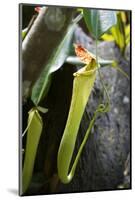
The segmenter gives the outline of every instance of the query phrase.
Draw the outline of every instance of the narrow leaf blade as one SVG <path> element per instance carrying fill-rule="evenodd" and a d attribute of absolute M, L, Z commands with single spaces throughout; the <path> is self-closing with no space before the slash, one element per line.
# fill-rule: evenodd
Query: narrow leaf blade
<path fill-rule="evenodd" d="M 36 154 L 40 137 L 41 135 L 43 124 L 42 125 L 42 120 L 37 110 L 31 110 L 29 113 L 28 121 L 28 125 L 30 120 L 31 122 L 29 126 L 27 134 L 27 138 L 25 152 L 24 164 L 23 168 L 22 177 L 22 193 L 25 193 L 29 186 L 32 176 L 34 165 Z"/>
<path fill-rule="evenodd" d="M 24 39 L 27 33 L 28 29 L 29 28 L 24 28 L 26 29 L 22 30 L 22 39 Z"/>
<path fill-rule="evenodd" d="M 63 64 L 65 61 L 67 57 L 69 52 L 70 46 L 71 43 L 74 30 L 75 30 L 76 24 L 71 24 L 69 28 L 68 28 L 66 33 L 60 44 L 58 45 L 57 49 L 55 49 L 51 57 L 48 62 L 45 66 L 45 68 L 38 80 L 34 86 L 32 90 L 32 94 L 31 98 L 35 105 L 39 105 L 38 104 L 47 93 L 50 86 L 51 81 L 51 77 L 52 73 L 59 69 Z"/>

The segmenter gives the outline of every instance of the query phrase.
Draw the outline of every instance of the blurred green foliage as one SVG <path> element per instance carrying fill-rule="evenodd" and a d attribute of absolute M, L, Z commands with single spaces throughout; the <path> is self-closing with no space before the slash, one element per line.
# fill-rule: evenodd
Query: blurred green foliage
<path fill-rule="evenodd" d="M 122 53 L 124 53 L 126 46 L 129 44 L 130 40 L 130 13 L 131 15 L 130 11 L 120 11 L 118 12 L 117 13 L 117 24 L 111 28 L 108 32 L 109 33 L 105 33 L 102 37 L 103 40 L 110 41 L 115 41 L 115 42 L 120 49 Z"/>

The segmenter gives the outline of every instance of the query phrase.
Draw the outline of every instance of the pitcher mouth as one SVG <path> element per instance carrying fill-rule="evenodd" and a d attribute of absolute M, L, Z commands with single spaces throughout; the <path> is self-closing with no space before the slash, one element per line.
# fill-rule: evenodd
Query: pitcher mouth
<path fill-rule="evenodd" d="M 96 57 L 90 52 L 86 49 L 80 44 L 74 44 L 75 50 L 75 52 L 77 56 L 85 65 L 84 67 L 80 69 L 72 75 L 76 76 L 85 75 L 83 76 L 88 76 L 92 75 L 95 72 L 97 68 Z"/>
<path fill-rule="evenodd" d="M 89 76 L 96 72 L 97 68 L 96 60 L 95 59 L 91 59 L 93 60 L 88 64 L 84 66 L 84 67 L 80 69 L 76 72 L 72 75 L 75 76 L 75 77 L 78 76 Z"/>

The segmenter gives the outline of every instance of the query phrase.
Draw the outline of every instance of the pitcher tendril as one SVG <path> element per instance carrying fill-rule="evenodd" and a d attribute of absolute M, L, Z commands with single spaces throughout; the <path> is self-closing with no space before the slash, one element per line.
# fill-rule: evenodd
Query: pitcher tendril
<path fill-rule="evenodd" d="M 101 107 L 102 105 L 102 112 L 106 112 L 109 111 L 110 104 L 110 100 L 109 95 L 104 83 L 100 70 L 98 62 L 98 44 L 97 46 L 98 40 L 98 35 L 97 37 L 98 33 L 98 22 L 99 24 L 98 19 L 99 19 L 98 16 L 99 13 L 97 11 L 96 16 L 96 30 L 95 41 L 96 47 L 95 45 L 96 53 L 97 68 L 100 80 L 101 83 L 106 95 L 107 99 L 107 100 L 106 104 L 102 104 Z M 98 111 L 98 108 L 97 109 Z"/>
<path fill-rule="evenodd" d="M 74 150 L 78 132 L 81 121 L 83 114 L 94 84 L 96 77 L 97 70 L 97 66 L 95 57 L 80 45 L 75 45 L 75 50 L 77 55 L 86 65 L 75 73 L 74 74 L 73 89 L 71 103 L 68 117 L 66 125 L 60 145 L 58 152 L 57 165 L 58 169 L 58 173 L 60 180 L 64 183 L 69 183 L 72 179 L 74 175 L 76 167 L 80 157 L 81 153 L 86 142 L 91 129 L 94 123 L 96 116 L 97 112 L 95 113 L 93 118 L 91 121 L 87 131 L 78 152 L 73 165 L 70 172 L 69 171 L 71 161 Z"/>

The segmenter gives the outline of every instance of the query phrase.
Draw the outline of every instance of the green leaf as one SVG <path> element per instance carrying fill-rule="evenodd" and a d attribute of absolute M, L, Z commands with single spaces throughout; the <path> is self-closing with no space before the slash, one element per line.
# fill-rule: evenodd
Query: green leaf
<path fill-rule="evenodd" d="M 124 51 L 125 47 L 128 43 L 130 40 L 130 26 L 129 24 L 127 25 L 124 24 L 123 19 L 124 21 L 126 20 L 122 18 L 124 17 L 122 16 L 125 16 L 120 14 L 126 14 L 123 12 L 118 12 L 117 15 L 117 21 L 116 25 L 111 28 L 109 32 L 112 34 L 107 34 L 105 33 L 102 37 L 102 39 L 109 41 L 115 41 L 115 42 L 122 52 Z"/>
<path fill-rule="evenodd" d="M 26 29 L 22 30 L 22 39 L 24 39 L 27 33 L 28 28 L 24 28 Z"/>
<path fill-rule="evenodd" d="M 112 26 L 116 24 L 117 20 L 116 16 L 116 12 L 115 11 L 107 10 L 103 10 L 87 9 L 83 9 L 83 13 L 84 17 L 87 27 L 92 34 L 95 39 L 99 39 L 105 32 L 109 30 Z"/>
<path fill-rule="evenodd" d="M 69 53 L 70 47 L 72 40 L 73 33 L 75 29 L 76 25 L 74 22 L 73 24 L 71 24 L 67 30 L 65 35 L 58 46 L 54 51 L 51 56 L 48 62 L 45 66 L 44 69 L 39 78 L 35 84 L 32 90 L 32 94 L 31 98 L 35 105 L 38 105 L 39 103 L 47 93 L 50 86 L 52 73 L 59 69 L 62 66 L 66 59 Z"/>
<path fill-rule="evenodd" d="M 48 109 L 40 106 L 37 106 L 37 110 L 43 113 L 47 113 L 48 111 Z"/>
<path fill-rule="evenodd" d="M 36 154 L 39 142 L 39 141 L 41 134 L 43 125 L 42 120 L 42 119 L 39 114 L 36 108 L 33 109 L 29 111 L 28 123 L 28 127 L 25 129 L 28 129 L 27 134 L 26 143 L 25 154 L 23 170 L 22 175 L 22 193 L 25 193 L 29 186 L 32 176 L 34 165 Z"/>
<path fill-rule="evenodd" d="M 126 27 L 125 25 L 125 30 L 126 42 L 126 46 L 130 41 L 130 25 L 129 23 Z"/>
<path fill-rule="evenodd" d="M 119 26 L 117 24 L 116 26 L 111 28 L 111 32 L 114 38 L 116 43 L 122 51 L 122 49 L 123 49 L 125 44 L 124 37 L 124 36 L 120 30 Z"/>
<path fill-rule="evenodd" d="M 101 38 L 102 39 L 105 41 L 114 41 L 115 39 L 112 34 L 106 33 L 104 33 Z"/>

